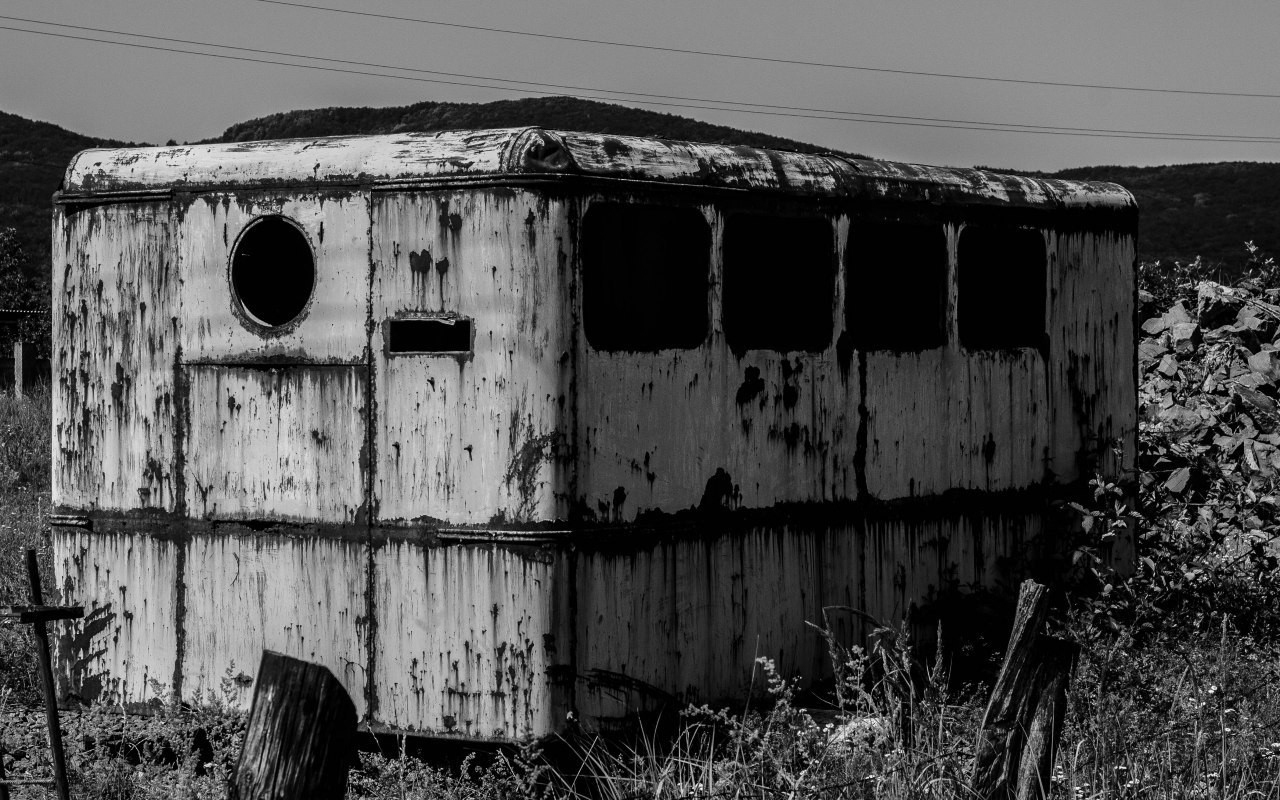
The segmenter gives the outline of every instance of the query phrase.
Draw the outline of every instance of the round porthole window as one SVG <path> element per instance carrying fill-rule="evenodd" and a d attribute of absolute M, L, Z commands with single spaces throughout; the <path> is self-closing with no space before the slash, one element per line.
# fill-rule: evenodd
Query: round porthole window
<path fill-rule="evenodd" d="M 313 254 L 307 238 L 296 224 L 282 216 L 267 216 L 256 219 L 244 229 L 236 243 L 231 257 L 230 280 L 234 295 L 245 315 L 253 322 L 269 328 L 278 328 L 296 319 L 306 309 L 316 280 Z"/>

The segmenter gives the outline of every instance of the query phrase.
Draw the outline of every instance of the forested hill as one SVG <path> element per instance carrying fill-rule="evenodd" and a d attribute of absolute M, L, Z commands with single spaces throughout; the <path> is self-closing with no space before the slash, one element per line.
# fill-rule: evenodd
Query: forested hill
<path fill-rule="evenodd" d="M 18 239 L 27 257 L 29 269 L 48 271 L 51 199 L 72 156 L 83 149 L 102 146 L 118 146 L 124 143 L 84 136 L 49 123 L 34 121 L 0 111 L 0 228 L 14 227 L 18 232 Z"/>
<path fill-rule="evenodd" d="M 1106 166 L 1070 169 L 1055 173 L 1051 176 L 1079 180 L 1102 180 L 1122 184 L 1136 196 L 1140 211 L 1139 260 L 1188 260 L 1199 254 L 1206 262 L 1223 262 L 1229 271 L 1245 260 L 1243 242 L 1251 240 L 1267 254 L 1280 258 L 1280 163 L 1223 162 L 1138 168 L 1134 167 Z"/>
<path fill-rule="evenodd" d="M 827 148 L 788 139 L 707 123 L 676 115 L 568 97 L 548 97 L 473 104 L 425 102 L 408 106 L 379 108 L 356 108 L 338 107 L 280 113 L 234 125 L 209 142 L 221 142 L 352 134 L 383 134 L 410 131 L 429 131 L 537 126 L 545 128 L 622 135 L 648 136 L 807 152 L 829 152 Z"/>

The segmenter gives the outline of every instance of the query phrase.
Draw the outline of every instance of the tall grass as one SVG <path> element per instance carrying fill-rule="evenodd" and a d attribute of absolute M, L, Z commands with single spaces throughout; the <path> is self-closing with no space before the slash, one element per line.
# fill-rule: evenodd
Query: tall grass
<path fill-rule="evenodd" d="M 51 400 L 48 385 L 39 385 L 21 395 L 0 391 L 0 605 L 21 604 L 30 602 L 25 555 L 27 548 L 38 552 L 47 602 L 53 599 L 51 577 L 48 528 L 50 501 Z M 39 696 L 39 686 L 31 655 L 33 642 L 27 626 L 0 626 L 0 689 L 10 693 L 17 702 L 35 702 Z"/>
<path fill-rule="evenodd" d="M 937 657 L 926 670 L 906 646 L 901 631 L 881 630 L 868 649 L 831 647 L 837 677 L 826 708 L 800 707 L 794 681 L 783 678 L 766 658 L 758 663 L 762 693 L 747 709 L 734 712 L 703 707 L 685 709 L 673 736 L 640 735 L 630 742 L 581 735 L 570 741 L 577 763 L 543 775 L 543 792 L 552 797 L 672 800 L 711 798 L 962 798 L 972 796 L 969 781 L 974 745 L 986 699 L 986 687 L 955 688 Z M 1124 635 L 1098 636 L 1073 617 L 1064 625 L 1084 643 L 1069 695 L 1067 718 L 1048 796 L 1076 800 L 1123 800 L 1143 798 L 1280 798 L 1280 650 L 1240 635 L 1224 622 L 1215 637 L 1171 636 L 1151 645 Z"/>
<path fill-rule="evenodd" d="M 1064 796 L 1098 798 L 1280 798 L 1280 652 L 1274 644 L 1256 641 L 1235 631 L 1224 617 L 1215 636 L 1172 634 L 1157 643 L 1141 643 L 1126 635 L 1093 640 L 1083 651 L 1072 688 L 1067 722 L 1056 778 Z M 1178 621 L 1170 618 L 1169 629 L 1177 628 Z"/>
<path fill-rule="evenodd" d="M 700 798 L 951 798 L 966 796 L 973 741 L 982 703 L 975 694 L 953 690 L 938 658 L 927 671 L 913 657 L 903 629 L 880 628 L 866 648 L 844 646 L 822 628 L 834 669 L 834 679 L 816 706 L 799 704 L 799 678 L 780 675 L 770 658 L 757 659 L 751 700 L 739 711 L 698 706 L 683 710 L 673 736 L 640 733 L 629 743 L 582 735 L 569 742 L 577 766 L 548 773 L 546 792 L 555 797 L 672 800 Z"/>

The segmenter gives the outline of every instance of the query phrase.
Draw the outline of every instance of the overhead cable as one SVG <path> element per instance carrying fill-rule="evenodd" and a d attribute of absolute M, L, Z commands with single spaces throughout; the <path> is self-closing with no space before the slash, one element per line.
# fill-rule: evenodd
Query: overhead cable
<path fill-rule="evenodd" d="M 1081 137 L 1234 143 L 1280 143 L 1280 137 L 1266 136 L 1155 131 L 1134 131 L 1041 126 L 981 121 L 939 120 L 932 118 L 850 112 L 804 113 L 766 109 L 784 107 L 749 104 L 756 107 L 738 107 L 735 101 L 703 100 L 675 102 L 684 98 L 601 89 L 586 90 L 624 96 L 624 98 L 579 92 L 571 96 L 582 99 L 617 102 L 621 99 L 640 105 L 731 112 L 803 119 L 812 119 L 914 127 Z M 0 30 L 106 44 L 154 51 L 346 74 L 504 91 L 544 96 L 559 96 L 564 92 L 397 74 L 274 60 L 162 46 L 0 25 Z M 272 54 L 286 57 L 362 65 L 367 62 L 348 62 L 324 57 L 256 50 L 228 45 L 169 39 L 199 46 Z M 477 78 L 489 80 L 560 89 L 558 85 L 498 78 Z M 160 39 L 166 38 L 97 29 L 87 29 L 96 32 Z M 428 72 L 432 71 L 371 64 L 380 69 Z M 636 97 L 669 97 L 669 100 L 640 99 Z M 67 26 L 84 30 L 84 26 Z"/>
<path fill-rule="evenodd" d="M 255 0 L 262 3 L 319 11 L 469 30 L 617 47 L 770 63 L 911 76 L 1055 87 L 1172 94 L 1271 99 L 1280 99 L 1280 94 L 1255 92 L 1187 89 L 1109 84 L 1081 83 L 915 70 L 847 64 L 672 47 L 641 43 L 599 39 L 458 23 L 309 4 L 287 0 Z"/>
<path fill-rule="evenodd" d="M 728 106 L 741 106 L 746 108 L 727 108 L 723 110 L 743 110 L 750 108 L 916 122 L 941 123 L 962 126 L 985 126 L 1002 129 L 1020 129 L 1099 134 L 1128 134 L 1152 136 L 1173 136 L 1214 141 L 1221 139 L 1256 141 L 1280 141 L 1280 136 L 1265 136 L 1078 127 L 884 114 L 836 109 L 770 104 L 747 101 L 681 96 L 531 81 L 343 59 L 299 53 L 253 48 L 62 23 L 0 14 L 0 19 L 99 33 L 291 58 L 311 60 L 385 70 L 403 71 L 480 81 L 491 81 L 578 92 L 591 92 L 630 97 L 641 97 L 690 103 L 711 103 Z M 484 86 L 480 88 L 512 88 Z"/>

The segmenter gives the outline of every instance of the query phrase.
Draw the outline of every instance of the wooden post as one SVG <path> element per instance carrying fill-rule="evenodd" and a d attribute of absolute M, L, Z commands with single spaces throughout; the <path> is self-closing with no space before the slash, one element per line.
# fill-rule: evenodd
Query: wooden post
<path fill-rule="evenodd" d="M 1066 691 L 1076 648 L 1070 643 L 1039 634 L 1049 604 L 1045 587 L 1028 579 L 1021 586 L 1013 627 L 1003 663 L 979 731 L 972 774 L 972 787 L 976 795 L 984 800 L 1028 800 L 1046 796 L 1065 710 Z"/>
<path fill-rule="evenodd" d="M 229 788 L 231 797 L 241 800 L 274 800 L 278 798 L 313 798 L 317 800 L 340 800 L 345 796 L 348 769 L 352 759 L 357 720 L 354 705 L 347 692 L 327 668 L 265 650 L 259 668 L 248 726 L 237 767 Z"/>
<path fill-rule="evenodd" d="M 1026 736 L 1026 742 L 1019 769 L 1015 795 L 1020 800 L 1046 797 L 1049 793 L 1050 780 L 1065 715 L 1067 690 L 1071 672 L 1078 650 L 1076 644 L 1057 638 L 1042 636 L 1037 643 L 1037 671 L 1033 693 L 1034 706 Z"/>
<path fill-rule="evenodd" d="M 14 342 L 13 347 L 13 362 L 14 376 L 13 391 L 15 396 L 22 395 L 35 383 L 36 377 L 35 351 L 34 344 L 29 342 Z"/>
<path fill-rule="evenodd" d="M 45 703 L 46 718 L 56 790 L 60 800 L 69 800 L 69 786 L 66 771 L 63 745 L 50 660 L 49 642 L 45 620 L 36 620 L 31 623 L 36 641 L 37 655 Z M 29 548 L 26 552 L 31 601 L 34 606 L 43 606 L 42 589 L 35 550 Z"/>

